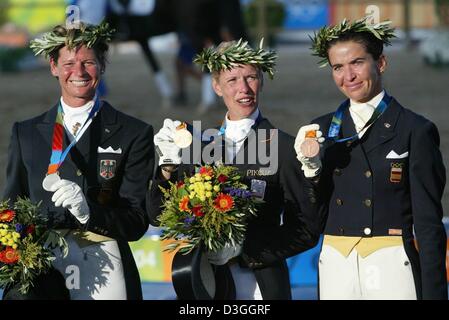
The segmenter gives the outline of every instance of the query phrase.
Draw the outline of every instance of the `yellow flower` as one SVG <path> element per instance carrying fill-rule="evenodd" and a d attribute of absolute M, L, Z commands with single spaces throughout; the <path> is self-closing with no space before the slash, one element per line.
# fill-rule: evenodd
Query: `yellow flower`
<path fill-rule="evenodd" d="M 209 198 L 212 196 L 212 192 L 208 191 L 207 193 L 206 191 L 206 197 Z"/>
<path fill-rule="evenodd" d="M 2 237 L 6 235 L 7 234 L 7 230 L 2 229 L 1 231 L 0 229 L 0 236 L 2 236 Z"/>
<path fill-rule="evenodd" d="M 7 242 L 9 240 L 5 237 L 1 237 L 0 240 L 0 242 L 4 243 L 3 244 Z"/>
<path fill-rule="evenodd" d="M 205 175 L 205 180 L 207 181 L 211 180 L 211 178 L 208 174 L 206 177 Z"/>
<path fill-rule="evenodd" d="M 18 244 L 13 244 L 12 247 L 13 249 L 17 249 L 18 248 Z"/>
<path fill-rule="evenodd" d="M 196 180 L 195 177 L 191 177 L 189 180 L 189 182 L 193 184 L 193 182 L 194 184 Z"/>
<path fill-rule="evenodd" d="M 213 188 L 214 191 L 216 192 L 220 191 L 220 187 L 218 185 L 214 185 Z"/>
<path fill-rule="evenodd" d="M 11 239 L 9 239 L 7 243 L 8 246 L 10 246 L 14 245 L 14 241 Z"/>
<path fill-rule="evenodd" d="M 205 185 L 205 189 L 208 191 L 211 191 L 212 189 L 212 185 L 210 183 L 206 183 Z"/>

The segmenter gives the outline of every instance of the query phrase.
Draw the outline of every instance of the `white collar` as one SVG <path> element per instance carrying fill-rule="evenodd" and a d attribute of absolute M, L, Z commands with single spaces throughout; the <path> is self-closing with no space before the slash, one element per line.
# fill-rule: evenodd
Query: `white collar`
<path fill-rule="evenodd" d="M 241 140 L 245 139 L 254 124 L 259 116 L 260 112 L 258 108 L 257 108 L 251 115 L 246 118 L 241 119 L 237 120 L 230 120 L 227 113 L 225 117 L 225 129 L 226 127 L 225 133 L 225 137 L 235 142 L 241 141 Z"/>
<path fill-rule="evenodd" d="M 78 116 L 85 113 L 88 115 L 94 104 L 96 100 L 97 96 L 95 94 L 95 97 L 91 100 L 82 106 L 78 107 L 72 107 L 65 103 L 62 97 L 61 96 L 60 101 L 63 111 L 64 115 L 69 117 Z"/>
<path fill-rule="evenodd" d="M 239 128 L 245 127 L 249 127 L 249 128 L 254 124 L 258 117 L 260 113 L 259 109 L 257 107 L 255 110 L 249 117 L 237 120 L 230 120 L 228 116 L 230 114 L 226 113 L 225 120 L 225 122 L 226 128 L 231 127 L 241 127 Z"/>
<path fill-rule="evenodd" d="M 380 93 L 367 102 L 365 103 L 358 103 L 354 101 L 351 98 L 350 103 L 350 108 L 351 108 L 357 111 L 365 109 L 367 107 L 368 107 L 374 110 L 378 105 L 383 98 L 385 94 L 385 90 L 382 90 Z"/>

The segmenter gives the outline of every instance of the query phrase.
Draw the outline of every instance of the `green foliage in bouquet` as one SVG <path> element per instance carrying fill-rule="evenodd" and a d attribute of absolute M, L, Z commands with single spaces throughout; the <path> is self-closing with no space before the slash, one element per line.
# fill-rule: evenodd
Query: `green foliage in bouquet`
<path fill-rule="evenodd" d="M 178 249 L 183 253 L 189 253 L 202 242 L 208 250 L 216 251 L 222 248 L 227 244 L 235 245 L 243 241 L 247 225 L 248 218 L 256 215 L 257 200 L 253 198 L 252 194 L 242 182 L 236 167 L 222 166 L 204 166 L 192 177 L 186 176 L 184 180 L 177 183 L 170 183 L 170 188 L 166 189 L 161 187 L 164 197 L 163 212 L 159 217 L 160 225 L 163 229 L 162 238 L 174 240 L 164 249 L 171 251 Z"/>
<path fill-rule="evenodd" d="M 68 248 L 65 239 L 59 235 L 56 231 L 47 228 L 47 222 L 45 218 L 39 214 L 39 207 L 40 203 L 34 204 L 28 199 L 18 198 L 11 209 L 8 201 L 0 202 L 0 287 L 4 288 L 9 285 L 16 284 L 20 285 L 19 291 L 25 295 L 33 284 L 34 279 L 39 275 L 46 272 L 50 269 L 52 261 L 55 259 L 51 249 L 60 248 L 64 256 L 67 255 Z"/>

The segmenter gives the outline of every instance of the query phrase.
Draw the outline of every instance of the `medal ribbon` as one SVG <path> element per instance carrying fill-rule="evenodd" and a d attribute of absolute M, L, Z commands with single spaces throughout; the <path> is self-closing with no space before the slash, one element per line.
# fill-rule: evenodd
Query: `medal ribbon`
<path fill-rule="evenodd" d="M 339 139 L 337 138 L 339 134 L 341 127 L 343 115 L 345 111 L 349 108 L 350 104 L 350 100 L 348 99 L 343 102 L 339 107 L 333 116 L 329 129 L 328 133 L 327 138 L 335 141 L 336 142 L 342 142 L 350 140 L 356 141 L 359 137 L 359 133 L 372 124 L 381 116 L 388 106 L 392 98 L 385 92 L 383 99 L 379 103 L 375 109 L 371 117 L 368 121 L 360 131 L 354 135 L 350 137 Z"/>
<path fill-rule="evenodd" d="M 63 122 L 63 111 L 61 103 L 59 103 L 58 110 L 55 122 L 53 131 L 52 144 L 52 153 L 50 158 L 50 162 L 47 173 L 49 175 L 57 172 L 59 168 L 65 159 L 70 150 L 79 140 L 75 138 L 70 144 L 64 151 L 62 150 L 63 144 L 64 123 Z M 93 107 L 90 112 L 88 117 L 79 131 L 80 132 L 84 127 L 95 115 L 99 110 L 101 105 L 99 99 L 96 99 L 95 103 Z"/>

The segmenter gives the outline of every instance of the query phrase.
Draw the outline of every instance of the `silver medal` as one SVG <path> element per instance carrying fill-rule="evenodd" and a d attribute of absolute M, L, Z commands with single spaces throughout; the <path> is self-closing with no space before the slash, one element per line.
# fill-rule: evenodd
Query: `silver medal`
<path fill-rule="evenodd" d="M 61 179 L 57 173 L 53 173 L 46 176 L 43 181 L 42 184 L 43 189 L 47 191 L 51 191 L 51 187 Z"/>

